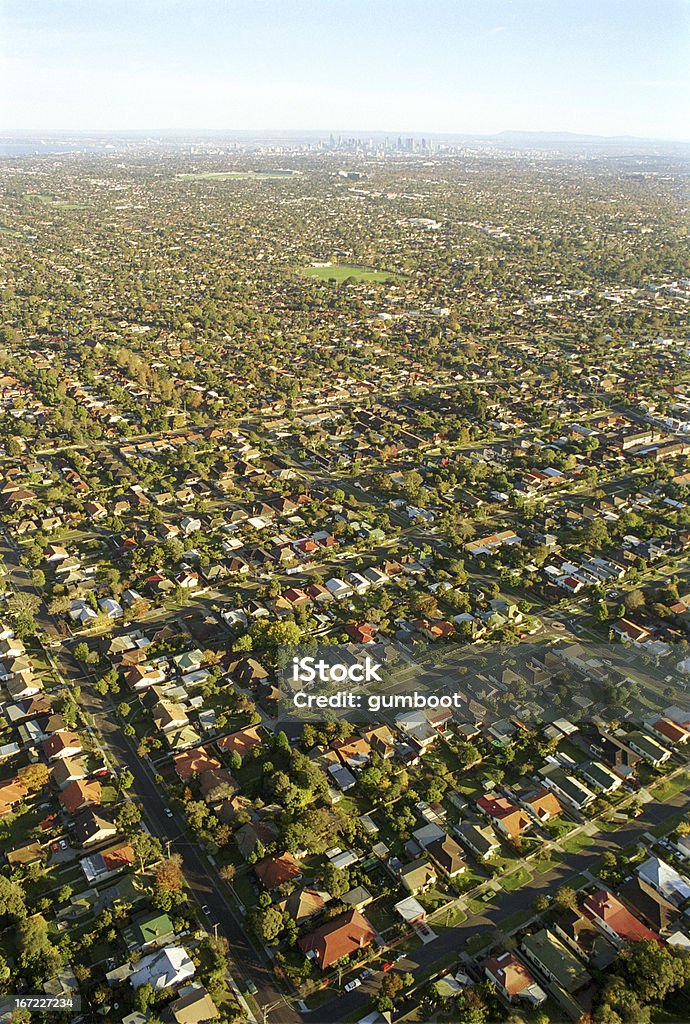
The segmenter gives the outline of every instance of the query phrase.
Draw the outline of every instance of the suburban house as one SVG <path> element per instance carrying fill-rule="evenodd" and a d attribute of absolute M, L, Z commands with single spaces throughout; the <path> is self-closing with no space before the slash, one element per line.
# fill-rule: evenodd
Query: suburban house
<path fill-rule="evenodd" d="M 578 770 L 585 779 L 595 790 L 606 793 L 610 793 L 614 792 L 621 787 L 623 780 L 604 764 L 597 761 L 590 761 L 578 766 Z"/>
<path fill-rule="evenodd" d="M 670 743 L 674 746 L 686 744 L 690 738 L 690 729 L 683 724 L 677 723 L 667 718 L 661 718 L 653 723 L 651 727 L 652 731 L 659 737 L 662 742 Z"/>
<path fill-rule="evenodd" d="M 637 876 L 645 881 L 667 900 L 676 906 L 682 906 L 690 897 L 690 882 L 673 867 L 657 857 L 650 857 L 636 869 Z"/>
<path fill-rule="evenodd" d="M 618 896 L 626 906 L 634 913 L 639 916 L 656 932 L 660 934 L 668 933 L 674 922 L 678 920 L 680 912 L 677 908 L 643 879 L 636 875 L 624 883 L 619 890 Z"/>
<path fill-rule="evenodd" d="M 496 987 L 498 991 L 508 1003 L 514 1003 L 522 1000 L 533 1005 L 540 1005 L 547 999 L 547 995 L 538 984 L 524 963 L 512 952 L 506 952 L 498 956 L 485 961 L 483 966 L 485 975 Z"/>
<path fill-rule="evenodd" d="M 573 993 L 579 991 L 591 982 L 591 976 L 579 959 L 547 928 L 527 936 L 522 941 L 521 948 L 526 957 L 545 977 L 567 993 Z"/>
<path fill-rule="evenodd" d="M 80 759 L 75 758 L 66 757 L 56 762 L 50 773 L 51 781 L 62 791 L 70 782 L 85 779 L 87 774 L 84 764 Z"/>
<path fill-rule="evenodd" d="M 153 911 L 139 915 L 132 920 L 131 924 L 123 930 L 122 936 L 129 950 L 144 950 L 165 945 L 175 937 L 175 932 L 171 921 L 167 914 L 157 911 Z"/>
<path fill-rule="evenodd" d="M 419 858 L 401 868 L 399 874 L 401 882 L 410 894 L 414 895 L 418 893 L 426 891 L 435 885 L 437 880 L 436 871 L 429 861 L 423 858 Z"/>
<path fill-rule="evenodd" d="M 500 850 L 500 844 L 490 826 L 484 826 L 464 823 L 456 827 L 456 831 L 462 843 L 468 847 L 479 860 L 487 860 Z"/>
<path fill-rule="evenodd" d="M 168 1005 L 167 1010 L 174 1024 L 203 1024 L 216 1020 L 219 1015 L 219 1011 L 211 996 L 203 985 L 195 983 L 179 989 L 178 997 Z"/>
<path fill-rule="evenodd" d="M 76 780 L 68 783 L 59 795 L 60 802 L 69 815 L 73 815 L 78 811 L 90 806 L 99 805 L 101 801 L 101 787 L 99 781 Z"/>
<path fill-rule="evenodd" d="M 323 971 L 339 960 L 371 945 L 376 935 L 375 930 L 359 912 L 354 909 L 333 919 L 300 939 L 297 944 L 306 955 L 314 959 Z"/>
<path fill-rule="evenodd" d="M 268 892 L 272 891 L 283 884 L 300 878 L 302 874 L 301 867 L 291 854 L 285 853 L 280 856 L 268 856 L 254 865 L 254 871 Z"/>
<path fill-rule="evenodd" d="M 576 778 L 557 765 L 548 765 L 539 771 L 544 782 L 544 786 L 556 794 L 558 798 L 569 804 L 578 810 L 582 810 L 589 804 L 595 800 L 595 793 Z"/>
<path fill-rule="evenodd" d="M 562 814 L 562 807 L 555 794 L 544 788 L 542 788 L 524 799 L 522 802 L 528 811 L 536 820 L 542 824 Z"/>
<path fill-rule="evenodd" d="M 260 746 L 262 741 L 260 735 L 255 727 L 247 727 L 232 734 L 224 737 L 217 741 L 217 747 L 220 752 L 229 754 L 236 753 L 241 757 L 245 756 L 254 748 Z"/>
<path fill-rule="evenodd" d="M 151 953 L 137 962 L 136 968 L 128 979 L 134 991 L 149 983 L 154 991 L 158 991 L 175 988 L 194 976 L 195 968 L 193 963 L 184 947 L 168 946 L 157 952 Z"/>
<path fill-rule="evenodd" d="M 467 870 L 467 865 L 461 847 L 450 835 L 444 835 L 443 839 L 438 839 L 426 846 L 426 852 L 448 877 L 453 878 Z"/>
<path fill-rule="evenodd" d="M 76 817 L 73 832 L 76 840 L 81 846 L 85 846 L 113 838 L 118 832 L 117 826 L 101 810 L 91 807 Z"/>
<path fill-rule="evenodd" d="M 635 731 L 627 734 L 627 742 L 631 749 L 637 753 L 644 759 L 656 767 L 668 761 L 671 756 L 671 750 L 663 746 L 652 737 L 641 731 Z"/>
<path fill-rule="evenodd" d="M 659 936 L 645 925 L 625 908 L 623 904 L 608 890 L 602 889 L 591 895 L 587 896 L 583 902 L 583 910 L 604 932 L 611 939 L 618 945 L 644 940 L 660 942 Z"/>
<path fill-rule="evenodd" d="M 519 837 L 531 824 L 529 816 L 505 798 L 492 794 L 480 798 L 477 802 L 478 808 L 491 822 L 497 829 L 509 838 L 514 839 Z"/>

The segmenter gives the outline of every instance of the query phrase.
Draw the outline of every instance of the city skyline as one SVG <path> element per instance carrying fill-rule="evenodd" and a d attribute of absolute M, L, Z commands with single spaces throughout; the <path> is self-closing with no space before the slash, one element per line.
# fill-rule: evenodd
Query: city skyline
<path fill-rule="evenodd" d="M 623 4 L 610 0 L 594 6 L 577 0 L 469 3 L 458 5 L 446 1 L 371 4 L 356 0 L 344 10 L 327 0 L 303 0 L 287 5 L 271 0 L 129 2 L 68 0 L 58 8 L 41 0 L 29 7 L 6 0 L 0 4 L 0 130 L 73 131 L 179 131 L 208 130 L 388 132 L 491 135 L 505 131 L 552 132 L 674 140 L 688 139 L 685 114 L 690 100 L 690 73 L 687 68 L 690 10 L 687 0 L 670 0 L 653 6 L 645 0 Z"/>

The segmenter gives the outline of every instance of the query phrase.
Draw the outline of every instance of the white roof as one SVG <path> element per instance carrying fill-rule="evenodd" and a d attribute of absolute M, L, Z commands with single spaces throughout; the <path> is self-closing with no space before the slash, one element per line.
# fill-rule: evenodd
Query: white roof
<path fill-rule="evenodd" d="M 144 957 L 138 962 L 136 971 L 131 975 L 130 980 L 133 988 L 137 989 L 147 983 L 151 984 L 155 990 L 167 989 L 178 985 L 194 976 L 195 968 L 186 950 L 180 946 L 170 946 Z"/>
<path fill-rule="evenodd" d="M 674 868 L 659 858 L 649 857 L 637 870 L 639 877 L 647 881 L 663 895 L 674 903 L 678 903 L 690 898 L 690 883 Z"/>
<path fill-rule="evenodd" d="M 394 909 L 404 921 L 409 922 L 425 916 L 426 912 L 423 906 L 413 897 L 409 897 L 395 904 Z"/>

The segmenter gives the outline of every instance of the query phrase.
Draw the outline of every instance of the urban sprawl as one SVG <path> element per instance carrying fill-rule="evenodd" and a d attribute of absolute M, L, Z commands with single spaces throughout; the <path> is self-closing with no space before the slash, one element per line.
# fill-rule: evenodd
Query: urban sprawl
<path fill-rule="evenodd" d="M 319 144 L 137 144 L 0 158 L 0 1020 L 140 1024 L 382 1022 L 673 1024 L 690 1020 L 690 372 L 687 161 L 679 153 L 452 147 L 424 140 L 360 141 L 330 137 Z M 312 667 L 336 646 L 333 694 L 375 665 L 367 721 L 319 702 L 309 680 L 288 684 L 295 658 Z M 29 1013 L 28 995 L 54 999 Z"/>

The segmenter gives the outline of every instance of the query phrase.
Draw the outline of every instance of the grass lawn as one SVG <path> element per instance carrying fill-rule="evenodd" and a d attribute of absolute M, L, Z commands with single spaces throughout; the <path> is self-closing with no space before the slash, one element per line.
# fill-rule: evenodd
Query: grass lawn
<path fill-rule="evenodd" d="M 580 764 L 585 759 L 585 755 L 581 748 L 571 741 L 567 739 L 563 739 L 558 745 L 558 751 L 565 754 L 573 760 L 576 764 Z"/>
<path fill-rule="evenodd" d="M 437 888 L 432 888 L 417 897 L 420 903 L 429 911 L 434 910 L 437 906 L 442 906 L 449 901 L 448 893 Z"/>
<path fill-rule="evenodd" d="M 366 915 L 373 926 L 378 932 L 382 932 L 400 920 L 395 914 L 390 906 L 384 900 L 378 900 L 366 907 Z"/>
<path fill-rule="evenodd" d="M 580 833 L 564 840 L 562 844 L 564 850 L 568 853 L 576 853 L 590 846 L 594 841 L 592 837 L 584 833 Z"/>
<path fill-rule="evenodd" d="M 672 816 L 664 822 L 660 823 L 649 830 L 655 836 L 660 837 L 668 834 L 676 829 L 681 822 L 685 820 L 685 813 L 680 813 Z"/>
<path fill-rule="evenodd" d="M 551 820 L 544 826 L 549 835 L 558 840 L 561 839 L 572 831 L 576 826 L 574 823 L 564 819 L 558 818 Z"/>
<path fill-rule="evenodd" d="M 467 919 L 467 913 L 460 907 L 455 905 L 439 913 L 432 921 L 431 926 L 434 931 L 439 932 L 456 927 Z"/>
<path fill-rule="evenodd" d="M 500 927 L 504 933 L 508 933 L 517 929 L 524 924 L 534 916 L 532 910 L 525 910 L 523 911 L 518 911 L 505 919 L 501 922 Z"/>
<path fill-rule="evenodd" d="M 468 953 L 472 955 L 476 953 L 490 943 L 494 934 L 494 930 L 487 928 L 472 935 L 465 944 L 465 948 Z"/>
<path fill-rule="evenodd" d="M 255 906 L 257 898 L 256 894 L 247 873 L 246 872 L 240 873 L 238 871 L 232 883 L 232 887 L 243 904 L 247 907 L 251 907 Z"/>
<path fill-rule="evenodd" d="M 508 892 L 517 890 L 526 884 L 531 880 L 532 876 L 531 872 L 526 867 L 522 866 L 515 871 L 507 875 L 503 876 L 500 880 L 501 887 Z"/>
<path fill-rule="evenodd" d="M 346 264 L 336 264 L 327 266 L 310 266 L 299 268 L 298 273 L 302 276 L 324 281 L 334 280 L 337 284 L 349 278 L 368 283 L 376 283 L 393 282 L 402 279 L 402 275 L 390 271 L 380 270 L 368 267 Z"/>
<path fill-rule="evenodd" d="M 602 819 L 597 821 L 597 826 L 600 831 L 608 833 L 614 833 L 620 829 L 626 823 L 622 822 L 618 822 Z"/>
<path fill-rule="evenodd" d="M 497 898 L 498 894 L 490 891 L 491 899 L 483 900 L 479 898 L 470 898 L 467 905 L 472 914 L 477 915 L 483 914 L 489 906 L 491 906 Z M 488 890 L 485 895 L 489 894 Z"/>
<path fill-rule="evenodd" d="M 674 779 L 665 779 L 659 782 L 659 784 L 650 788 L 658 802 L 665 802 L 671 799 L 690 785 L 690 770 L 684 769 Z"/>

